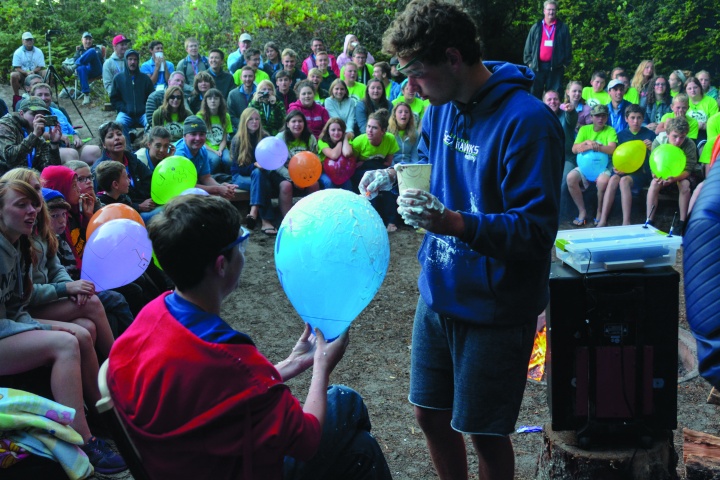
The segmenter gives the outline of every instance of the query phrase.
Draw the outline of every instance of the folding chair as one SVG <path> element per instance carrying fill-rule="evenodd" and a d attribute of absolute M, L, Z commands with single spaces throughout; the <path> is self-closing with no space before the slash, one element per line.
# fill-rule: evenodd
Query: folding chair
<path fill-rule="evenodd" d="M 122 456 L 129 468 L 135 480 L 151 480 L 143 465 L 141 456 L 128 433 L 122 420 L 116 410 L 107 385 L 107 374 L 109 363 L 109 359 L 104 361 L 99 370 L 98 377 L 99 389 L 102 397 L 96 404 L 96 408 L 110 430 L 117 446 Z"/>
<path fill-rule="evenodd" d="M 91 94 L 95 93 L 100 97 L 104 91 L 104 84 L 100 89 L 96 88 L 96 80 L 102 80 L 102 74 L 98 77 L 88 79 L 88 82 L 91 88 Z M 73 98 L 78 99 L 83 96 L 80 90 L 79 80 L 77 74 L 73 74 L 74 82 Z M 101 64 L 105 61 L 107 48 L 106 46 L 98 46 L 101 51 Z"/>

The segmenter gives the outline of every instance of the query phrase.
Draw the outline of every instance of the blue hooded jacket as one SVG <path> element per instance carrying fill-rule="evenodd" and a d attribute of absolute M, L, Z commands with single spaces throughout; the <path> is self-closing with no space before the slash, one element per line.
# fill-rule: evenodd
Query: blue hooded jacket
<path fill-rule="evenodd" d="M 459 212 L 464 216 L 465 232 L 460 238 L 427 233 L 418 256 L 421 266 L 419 289 L 424 301 L 436 312 L 473 323 L 511 325 L 526 322 L 528 318 L 539 314 L 547 306 L 551 248 L 557 233 L 561 177 L 564 163 L 564 134 L 556 115 L 529 92 L 535 75 L 527 67 L 499 62 L 484 62 L 493 74 L 467 105 L 453 103 L 430 107 L 425 115 L 419 149 L 421 161 L 433 164 L 430 190 L 448 208 Z"/>

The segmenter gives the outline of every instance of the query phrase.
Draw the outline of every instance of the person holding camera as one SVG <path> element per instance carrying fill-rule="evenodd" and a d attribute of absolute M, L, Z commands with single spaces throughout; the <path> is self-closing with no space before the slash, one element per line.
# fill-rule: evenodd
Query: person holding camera
<path fill-rule="evenodd" d="M 140 72 L 147 74 L 150 78 L 154 86 L 155 90 L 165 90 L 167 83 L 166 79 L 174 72 L 174 64 L 164 57 L 163 47 L 163 43 L 157 40 L 150 42 L 149 48 L 151 55 L 150 59 L 143 63 L 140 68 Z"/>
<path fill-rule="evenodd" d="M 49 131 L 50 143 L 47 143 L 43 137 L 46 125 L 46 117 L 51 113 L 43 100 L 37 97 L 30 97 L 19 102 L 16 112 L 0 118 L 0 175 L 13 168 L 25 167 L 42 171 L 47 165 L 61 165 L 59 147 L 62 134 L 60 127 L 56 124 Z"/>
<path fill-rule="evenodd" d="M 20 90 L 26 77 L 31 74 L 35 73 L 40 75 L 44 78 L 46 73 L 44 54 L 40 49 L 34 46 L 34 38 L 31 32 L 26 32 L 22 34 L 22 45 L 13 53 L 12 64 L 13 70 L 10 76 L 13 93 L 13 106 L 20 100 Z"/>

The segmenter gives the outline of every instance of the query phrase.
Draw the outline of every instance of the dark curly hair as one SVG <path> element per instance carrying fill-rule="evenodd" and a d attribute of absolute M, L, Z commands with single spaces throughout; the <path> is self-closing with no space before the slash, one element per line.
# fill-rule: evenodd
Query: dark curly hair
<path fill-rule="evenodd" d="M 431 64 L 438 64 L 446 60 L 446 48 L 456 48 L 460 53 L 465 64 L 473 65 L 482 59 L 482 46 L 477 27 L 470 15 L 457 5 L 443 1 L 433 0 L 414 0 L 409 3 L 404 11 L 398 15 L 383 36 L 383 51 L 389 55 L 405 58 L 412 58 L 421 55 L 424 62 Z"/>

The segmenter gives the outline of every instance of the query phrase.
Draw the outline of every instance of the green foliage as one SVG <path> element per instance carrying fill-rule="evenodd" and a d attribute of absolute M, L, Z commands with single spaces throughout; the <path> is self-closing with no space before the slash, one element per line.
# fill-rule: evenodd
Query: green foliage
<path fill-rule="evenodd" d="M 240 32 L 253 34 L 255 47 L 261 48 L 266 41 L 274 40 L 282 47 L 295 48 L 302 60 L 309 52 L 309 40 L 314 36 L 323 37 L 331 53 L 341 54 L 345 34 L 354 33 L 378 60 L 386 58 L 381 52 L 382 35 L 394 17 L 396 11 L 403 9 L 408 0 L 336 0 L 332 2 L 308 0 L 256 0 L 252 1 L 224 0 L 1 0 L 0 5 L 0 21 L 4 26 L 0 34 L 0 74 L 6 79 L 11 67 L 12 54 L 21 44 L 21 33 L 28 30 L 36 36 L 36 44 L 49 56 L 44 34 L 49 29 L 61 30 L 63 34 L 54 38 L 52 44 L 53 64 L 58 65 L 73 54 L 83 31 L 92 31 L 96 44 L 107 46 L 110 54 L 112 36 L 122 33 L 132 40 L 143 60 L 148 58 L 147 46 L 153 39 L 163 41 L 167 58 L 176 63 L 186 55 L 183 43 L 188 36 L 198 37 L 202 54 L 217 46 L 229 53 L 235 49 Z M 720 12 L 715 0 L 576 0 L 560 2 L 559 17 L 571 26 L 574 60 L 566 74 L 566 79 L 579 79 L 587 85 L 592 72 L 598 69 L 609 70 L 618 64 L 632 73 L 642 59 L 651 58 L 655 60 L 659 71 L 666 73 L 675 68 L 693 71 L 707 68 L 715 78 L 719 73 Z M 477 21 L 486 47 L 486 58 L 522 63 L 522 51 L 530 26 L 542 17 L 542 0 L 460 0 Z"/>

